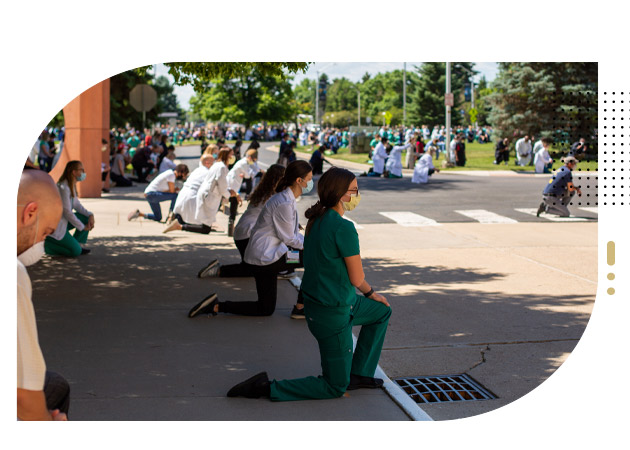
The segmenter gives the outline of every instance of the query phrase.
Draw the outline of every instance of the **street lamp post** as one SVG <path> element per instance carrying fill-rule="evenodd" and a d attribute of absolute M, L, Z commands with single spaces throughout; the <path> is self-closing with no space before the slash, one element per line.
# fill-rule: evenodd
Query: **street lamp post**
<path fill-rule="evenodd" d="M 445 107 L 446 107 L 446 125 L 445 148 L 445 153 L 447 158 L 449 162 L 453 162 L 454 158 L 451 154 L 450 143 L 451 115 L 451 107 L 448 103 Z M 451 67 L 450 62 L 446 62 L 446 93 L 447 95 L 451 93 Z"/>
<path fill-rule="evenodd" d="M 404 62 L 403 75 L 403 124 L 402 122 L 403 128 L 405 127 L 406 119 L 406 62 Z"/>
<path fill-rule="evenodd" d="M 316 77 L 315 92 L 315 122 L 318 126 L 319 124 L 319 100 L 318 102 L 319 96 L 319 71 L 316 71 L 317 79 Z"/>
<path fill-rule="evenodd" d="M 474 81 L 473 79 L 474 73 L 464 67 L 461 68 L 465 70 L 465 71 L 469 73 L 470 77 L 471 91 L 471 109 L 475 109 L 475 105 L 474 86 Z M 475 120 L 473 124 L 473 128 L 477 129 L 477 121 Z"/>

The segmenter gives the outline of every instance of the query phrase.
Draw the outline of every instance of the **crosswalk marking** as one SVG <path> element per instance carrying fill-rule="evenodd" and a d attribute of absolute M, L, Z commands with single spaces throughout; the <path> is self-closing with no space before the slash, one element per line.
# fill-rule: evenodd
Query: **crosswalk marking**
<path fill-rule="evenodd" d="M 598 214 L 598 207 L 580 207 L 579 209 L 596 214 Z"/>
<path fill-rule="evenodd" d="M 590 219 L 579 217 L 561 217 L 554 215 L 543 213 L 541 213 L 540 217 L 551 221 L 558 222 L 576 222 L 587 221 Z M 515 210 L 526 214 L 536 216 L 537 208 L 516 208 Z"/>
<path fill-rule="evenodd" d="M 351 219 L 346 215 L 344 214 L 343 218 L 349 221 L 354 224 L 356 230 L 357 229 L 363 229 L 363 227 L 355 222 L 355 221 Z"/>
<path fill-rule="evenodd" d="M 405 212 L 380 212 L 378 213 L 394 221 L 400 225 L 406 227 L 433 226 L 437 226 L 441 225 L 434 220 L 414 213 L 403 211 Z"/>
<path fill-rule="evenodd" d="M 473 219 L 481 223 L 488 224 L 506 224 L 517 223 L 517 221 L 513 219 L 503 216 L 497 214 L 486 210 L 455 210 L 455 212 L 465 216 Z"/>

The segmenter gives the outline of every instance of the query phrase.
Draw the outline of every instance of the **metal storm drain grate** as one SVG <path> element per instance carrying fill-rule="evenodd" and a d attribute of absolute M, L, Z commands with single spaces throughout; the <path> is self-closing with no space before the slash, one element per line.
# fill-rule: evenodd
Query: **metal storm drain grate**
<path fill-rule="evenodd" d="M 399 378 L 393 380 L 417 403 L 431 403 L 464 401 L 472 401 L 493 399 L 498 398 L 486 389 L 472 378 L 464 373 L 459 375 L 446 375 L 423 377 Z"/>

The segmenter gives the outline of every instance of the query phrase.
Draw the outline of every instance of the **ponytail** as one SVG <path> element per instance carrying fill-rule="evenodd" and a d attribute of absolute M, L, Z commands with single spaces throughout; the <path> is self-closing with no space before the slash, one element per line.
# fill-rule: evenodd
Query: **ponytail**
<path fill-rule="evenodd" d="M 323 216 L 327 209 L 321 202 L 322 201 L 317 201 L 314 205 L 307 209 L 305 213 L 305 216 L 308 220 L 305 232 L 306 237 L 308 235 L 313 224 L 315 220 Z"/>
<path fill-rule="evenodd" d="M 316 220 L 324 215 L 328 209 L 335 207 L 339 202 L 341 198 L 347 192 L 350 185 L 355 178 L 354 174 L 348 170 L 336 167 L 332 167 L 323 174 L 318 182 L 317 190 L 319 201 L 311 207 L 305 212 L 305 216 L 308 220 L 307 226 L 304 235 L 308 235 L 313 224 Z"/>
<path fill-rule="evenodd" d="M 287 167 L 285 171 L 284 175 L 280 180 L 276 188 L 276 192 L 278 193 L 283 191 L 294 184 L 295 181 L 299 178 L 305 178 L 308 174 L 312 172 L 312 167 L 307 161 L 298 160 L 290 163 Z"/>

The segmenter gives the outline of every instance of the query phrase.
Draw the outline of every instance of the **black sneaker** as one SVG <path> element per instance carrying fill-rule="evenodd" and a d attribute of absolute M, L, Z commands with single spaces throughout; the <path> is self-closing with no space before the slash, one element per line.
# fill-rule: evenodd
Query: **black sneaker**
<path fill-rule="evenodd" d="M 354 390 L 362 388 L 374 389 L 379 388 L 383 386 L 383 380 L 379 378 L 375 378 L 369 377 L 359 376 L 352 374 L 350 376 L 350 382 L 346 390 Z"/>
<path fill-rule="evenodd" d="M 218 303 L 218 298 L 217 294 L 213 293 L 205 298 L 191 309 L 188 314 L 188 318 L 192 318 L 200 314 L 209 314 L 214 316 L 218 314 L 214 310 L 215 305 Z"/>
<path fill-rule="evenodd" d="M 284 272 L 279 272 L 277 276 L 278 279 L 290 279 L 295 277 L 296 276 L 294 271 L 292 268 L 291 270 L 283 271 Z"/>
<path fill-rule="evenodd" d="M 81 255 L 89 254 L 91 251 L 91 250 L 86 248 L 82 248 L 81 253 Z"/>
<path fill-rule="evenodd" d="M 543 202 L 541 202 L 538 208 L 536 216 L 539 217 L 541 213 L 545 211 L 545 203 Z"/>
<path fill-rule="evenodd" d="M 270 397 L 270 383 L 266 372 L 262 372 L 236 385 L 229 390 L 226 397 L 242 397 L 251 398 Z"/>
<path fill-rule="evenodd" d="M 291 318 L 294 319 L 305 319 L 305 317 L 304 308 L 300 309 L 298 309 L 294 304 L 294 306 L 291 313 Z"/>
<path fill-rule="evenodd" d="M 200 278 L 215 276 L 218 272 L 219 268 L 220 267 L 217 259 L 213 259 L 207 266 L 203 268 L 198 272 L 197 277 Z"/>

